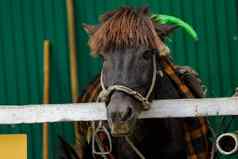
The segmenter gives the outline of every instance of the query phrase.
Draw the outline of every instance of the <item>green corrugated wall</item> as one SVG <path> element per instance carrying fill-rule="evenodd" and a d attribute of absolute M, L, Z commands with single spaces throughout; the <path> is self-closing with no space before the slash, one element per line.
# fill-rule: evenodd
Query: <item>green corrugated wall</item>
<path fill-rule="evenodd" d="M 67 37 L 66 18 L 66 12 L 64 0 L 1 0 L 0 3 L 0 82 L 0 104 L 31 104 L 42 103 L 43 63 L 43 39 L 49 39 L 52 45 L 51 54 L 51 94 L 50 99 L 51 103 L 63 103 L 70 102 L 71 98 L 69 76 L 68 53 Z M 42 159 L 41 146 L 42 148 L 42 125 L 38 124 L 33 125 L 18 125 L 0 126 L 0 133 L 27 133 L 28 137 L 28 159 Z M 55 158 L 55 153 L 57 145 L 57 135 L 65 136 L 68 141 L 72 143 L 74 138 L 73 127 L 70 123 L 55 123 L 49 125 L 50 133 L 50 140 L 49 144 L 50 148 L 50 159 Z"/>
<path fill-rule="evenodd" d="M 194 26 L 198 33 L 200 40 L 195 43 L 186 35 L 181 31 L 177 31 L 167 44 L 172 48 L 172 53 L 177 63 L 189 65 L 195 68 L 200 74 L 202 79 L 208 88 L 208 95 L 212 97 L 229 96 L 233 93 L 234 88 L 238 85 L 238 71 L 237 67 L 238 55 L 237 51 L 238 47 L 238 33 L 237 4 L 236 0 L 199 0 L 194 1 L 190 0 L 112 0 L 75 0 L 75 6 L 76 28 L 78 52 L 78 72 L 80 91 L 85 88 L 89 81 L 99 72 L 100 66 L 99 60 L 90 57 L 87 45 L 87 37 L 81 26 L 82 22 L 96 24 L 99 15 L 105 12 L 123 5 L 128 5 L 139 6 L 146 4 L 150 6 L 153 12 L 174 15 L 182 18 Z M 65 0 L 0 0 L 0 104 L 31 104 L 42 103 L 43 61 L 43 39 L 49 39 L 52 45 L 51 52 L 51 95 L 50 99 L 51 103 L 68 103 L 71 99 L 67 34 L 66 7 Z M 34 125 L 14 125 L 0 126 L 0 133 L 28 133 L 28 159 L 42 159 L 42 127 L 39 123 Z M 65 137 L 70 144 L 74 142 L 73 126 L 69 123 L 55 123 L 50 125 L 50 159 L 56 159 L 57 139 L 57 135 L 61 135 Z M 220 122 L 220 118 L 211 118 L 212 125 L 216 129 Z M 231 130 L 238 129 L 237 120 L 235 120 L 232 125 Z"/>

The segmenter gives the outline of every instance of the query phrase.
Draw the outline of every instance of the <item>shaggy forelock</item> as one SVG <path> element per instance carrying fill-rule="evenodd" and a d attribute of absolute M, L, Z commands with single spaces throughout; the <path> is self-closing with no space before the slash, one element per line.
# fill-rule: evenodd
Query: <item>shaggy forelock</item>
<path fill-rule="evenodd" d="M 104 14 L 101 18 L 101 22 L 100 26 L 95 33 L 91 36 L 89 41 L 89 45 L 93 54 L 104 53 L 116 49 L 133 48 L 137 48 L 142 46 L 150 48 L 156 48 L 156 38 L 158 38 L 156 34 L 155 27 L 153 23 L 148 14 L 148 11 L 142 8 L 140 9 L 136 9 L 128 7 L 124 7 L 117 10 Z"/>

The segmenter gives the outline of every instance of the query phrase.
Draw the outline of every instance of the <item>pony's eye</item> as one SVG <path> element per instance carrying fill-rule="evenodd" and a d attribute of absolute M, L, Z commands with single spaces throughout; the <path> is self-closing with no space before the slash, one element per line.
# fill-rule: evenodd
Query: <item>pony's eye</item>
<path fill-rule="evenodd" d="M 100 59 L 103 61 L 105 61 L 105 59 L 103 55 L 99 54 Z"/>
<path fill-rule="evenodd" d="M 150 59 L 152 54 L 151 51 L 148 50 L 144 52 L 143 55 L 143 59 L 148 60 Z"/>

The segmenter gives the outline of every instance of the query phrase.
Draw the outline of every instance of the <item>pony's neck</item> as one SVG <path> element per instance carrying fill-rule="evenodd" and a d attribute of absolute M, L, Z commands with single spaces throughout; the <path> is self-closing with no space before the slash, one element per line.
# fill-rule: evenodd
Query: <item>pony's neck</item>
<path fill-rule="evenodd" d="M 166 73 L 165 74 L 164 72 L 162 76 L 158 74 L 157 77 L 156 86 L 155 84 L 154 93 L 154 99 L 175 99 L 180 98 L 179 92 L 177 90 L 175 86 L 171 80 Z"/>
<path fill-rule="evenodd" d="M 137 127 L 132 139 L 136 144 L 140 150 L 143 150 L 143 153 L 150 158 L 153 158 L 155 154 L 160 153 L 161 158 L 163 158 L 162 156 L 166 156 L 165 158 L 177 158 L 178 152 L 181 152 L 181 145 L 184 144 L 184 138 L 183 140 L 184 133 L 182 128 L 181 121 L 177 119 L 167 118 L 169 119 L 147 119 L 138 121 Z M 163 76 L 158 75 L 156 84 L 154 90 L 154 99 L 174 99 L 179 98 L 179 94 L 176 88 L 173 83 L 168 76 L 164 72 Z M 157 146 L 150 146 L 154 144 L 155 142 Z"/>

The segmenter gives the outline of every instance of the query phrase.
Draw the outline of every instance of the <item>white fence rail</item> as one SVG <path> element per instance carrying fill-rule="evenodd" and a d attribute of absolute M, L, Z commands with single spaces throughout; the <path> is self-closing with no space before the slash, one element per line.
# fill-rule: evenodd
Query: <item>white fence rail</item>
<path fill-rule="evenodd" d="M 104 103 L 81 103 L 79 104 L 50 104 L 46 106 L 38 105 L 13 106 L 1 105 L 0 108 L 0 124 L 9 124 L 32 123 L 55 122 L 68 121 L 83 121 L 102 120 L 106 120 L 106 109 Z M 213 98 L 193 99 L 159 100 L 153 101 L 152 105 L 150 110 L 143 112 L 140 116 L 140 118 L 152 118 L 185 117 L 209 116 L 234 115 L 238 115 L 238 97 L 231 97 L 227 98 Z"/>

